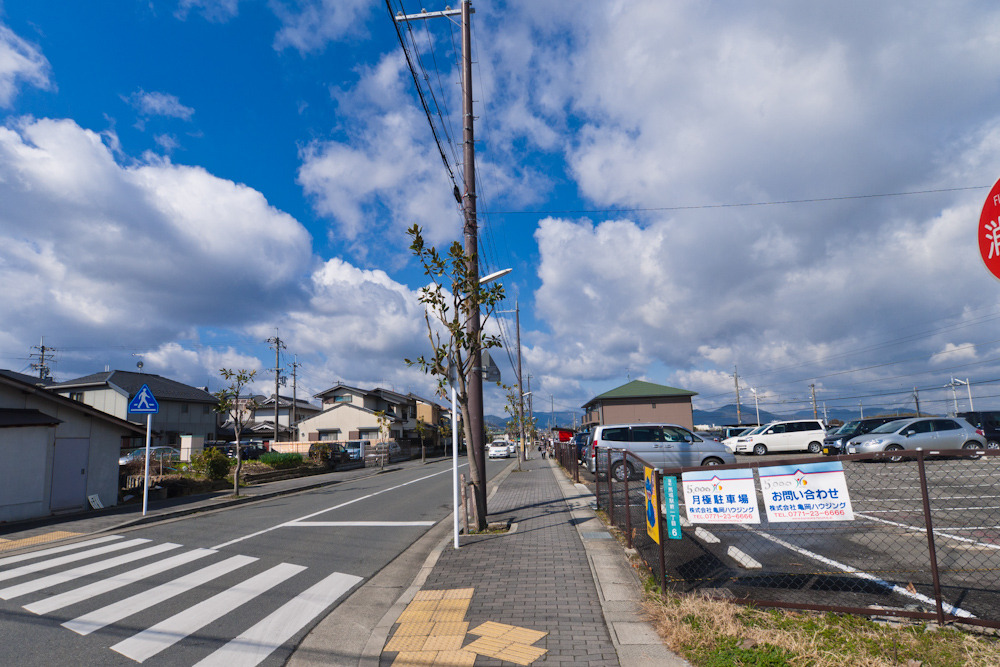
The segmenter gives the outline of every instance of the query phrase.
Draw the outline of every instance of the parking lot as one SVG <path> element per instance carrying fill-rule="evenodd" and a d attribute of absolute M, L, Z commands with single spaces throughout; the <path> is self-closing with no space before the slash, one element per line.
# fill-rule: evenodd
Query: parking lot
<path fill-rule="evenodd" d="M 665 552 L 669 587 L 679 591 L 703 591 L 766 603 L 853 608 L 877 606 L 902 612 L 935 613 L 935 563 L 943 613 L 962 618 L 1000 620 L 1000 457 L 928 459 L 924 462 L 932 543 L 929 539 L 918 462 L 859 461 L 846 458 L 842 463 L 855 518 L 847 521 L 769 522 L 762 510 L 759 524 L 692 525 L 686 521 L 686 498 L 680 497 L 684 539 L 668 541 Z M 790 460 L 788 456 L 739 457 L 739 463 L 762 467 Z M 629 504 L 642 504 L 641 483 L 631 483 Z M 806 455 L 793 459 L 802 464 L 830 459 Z M 581 482 L 594 486 L 594 476 L 580 467 Z M 624 507 L 624 493 L 615 493 L 617 513 Z M 755 473 L 759 507 L 763 507 L 759 476 Z M 633 508 L 633 525 L 644 520 Z"/>

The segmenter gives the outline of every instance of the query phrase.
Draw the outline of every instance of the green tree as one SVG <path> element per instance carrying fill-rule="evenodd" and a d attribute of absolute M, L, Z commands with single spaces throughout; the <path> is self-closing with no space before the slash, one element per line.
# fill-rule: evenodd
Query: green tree
<path fill-rule="evenodd" d="M 422 419 L 418 418 L 416 422 L 415 429 L 419 437 L 421 445 L 421 463 L 426 464 L 426 459 L 425 438 L 429 431 L 429 427 Z"/>
<path fill-rule="evenodd" d="M 236 442 L 236 462 L 234 470 L 234 495 L 238 496 L 240 491 L 239 480 L 242 468 L 242 453 L 240 445 L 241 432 L 253 419 L 254 412 L 258 406 L 252 397 L 240 398 L 243 391 L 254 379 L 257 370 L 249 370 L 245 369 L 235 370 L 223 368 L 219 372 L 230 385 L 214 394 L 218 401 L 216 409 L 219 413 L 226 414 L 232 420 Z"/>
<path fill-rule="evenodd" d="M 442 254 L 434 247 L 426 244 L 419 226 L 414 225 L 407 231 L 412 240 L 410 248 L 431 282 L 419 290 L 418 300 L 424 305 L 428 338 L 431 345 L 431 352 L 414 359 L 405 359 L 407 364 L 417 366 L 437 379 L 439 394 L 444 396 L 449 383 L 449 365 L 454 369 L 456 396 L 464 425 L 472 425 L 469 408 L 468 379 L 476 352 L 500 346 L 498 336 L 483 334 L 490 316 L 504 297 L 503 284 L 498 282 L 482 285 L 461 244 L 456 241 L 450 245 L 446 254 Z M 477 522 L 480 530 L 486 530 L 487 520 L 485 470 L 480 470 L 476 453 L 470 450 L 468 459 L 476 496 Z M 478 306 L 481 318 L 478 336 L 470 336 L 468 329 L 471 315 Z"/>

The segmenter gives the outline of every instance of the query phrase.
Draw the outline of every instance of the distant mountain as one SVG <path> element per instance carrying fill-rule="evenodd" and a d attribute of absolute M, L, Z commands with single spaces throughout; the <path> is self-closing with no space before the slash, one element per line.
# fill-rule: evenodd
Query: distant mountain
<path fill-rule="evenodd" d="M 534 415 L 538 429 L 543 430 L 547 430 L 550 426 L 565 427 L 572 428 L 575 424 L 578 429 L 582 422 L 583 413 L 570 411 L 540 412 L 536 411 Z M 484 420 L 489 428 L 500 430 L 504 430 L 508 421 L 514 421 L 504 415 L 504 417 L 493 415 L 485 415 Z"/>
<path fill-rule="evenodd" d="M 727 405 L 712 411 L 693 409 L 693 420 L 696 425 L 734 425 L 739 423 L 752 424 L 757 420 L 755 408 L 752 403 L 748 406 L 741 405 L 741 421 L 737 420 L 736 404 Z M 762 423 L 778 420 L 799 419 L 810 419 L 814 417 L 812 407 L 788 413 L 777 414 L 764 410 L 760 410 L 760 419 Z M 824 411 L 820 408 L 818 417 L 830 421 L 836 420 L 847 421 L 862 418 L 860 411 L 841 408 L 831 408 Z M 864 416 L 871 417 L 892 412 L 876 406 L 865 407 Z"/>

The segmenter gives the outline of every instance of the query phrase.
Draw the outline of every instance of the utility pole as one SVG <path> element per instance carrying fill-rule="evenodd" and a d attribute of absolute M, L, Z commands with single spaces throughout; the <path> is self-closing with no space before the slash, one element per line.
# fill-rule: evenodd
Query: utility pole
<path fill-rule="evenodd" d="M 517 373 L 519 397 L 518 413 L 520 443 L 519 452 L 519 469 L 521 464 L 526 458 L 527 453 L 526 446 L 524 415 L 524 387 L 522 381 L 522 355 L 520 337 L 519 312 L 519 302 L 515 299 L 516 340 L 517 346 Z"/>
<path fill-rule="evenodd" d="M 815 389 L 815 384 L 810 384 L 812 400 L 814 419 L 818 417 L 816 398 Z"/>
<path fill-rule="evenodd" d="M 915 402 L 917 417 L 921 416 L 919 401 L 919 395 L 918 391 L 915 386 L 913 390 L 913 395 Z"/>
<path fill-rule="evenodd" d="M 737 417 L 738 425 L 742 425 L 739 382 L 738 369 L 737 364 L 734 364 L 734 377 L 736 392 L 736 397 Z"/>
<path fill-rule="evenodd" d="M 863 405 L 861 401 L 860 400 L 859 402 L 860 418 L 864 420 Z"/>
<path fill-rule="evenodd" d="M 278 442 L 279 434 L 279 424 L 278 420 L 279 406 L 279 386 L 281 377 L 280 350 L 286 347 L 278 335 L 278 330 L 276 327 L 276 333 L 274 337 L 267 339 L 267 343 L 273 346 L 275 351 L 275 365 L 274 369 L 275 377 L 275 391 L 274 398 L 275 402 L 274 411 L 274 443 Z"/>
<path fill-rule="evenodd" d="M 30 367 L 38 371 L 40 380 L 44 380 L 50 376 L 50 369 L 46 362 L 46 352 L 54 352 L 53 348 L 44 346 L 44 337 L 42 337 L 39 346 L 32 346 L 32 350 L 39 350 L 38 355 L 39 359 L 38 363 L 32 363 Z M 29 356 L 33 357 L 36 356 L 33 352 Z"/>
<path fill-rule="evenodd" d="M 293 398 L 291 410 L 290 423 L 289 422 L 290 429 L 297 421 L 297 367 L 301 365 L 297 361 L 297 354 L 293 358 L 293 362 L 289 365 L 292 369 Z"/>

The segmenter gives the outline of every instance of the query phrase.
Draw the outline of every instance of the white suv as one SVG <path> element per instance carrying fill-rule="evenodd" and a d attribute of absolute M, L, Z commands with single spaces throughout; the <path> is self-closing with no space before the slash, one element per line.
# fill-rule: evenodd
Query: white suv
<path fill-rule="evenodd" d="M 755 434 L 737 437 L 734 448 L 735 453 L 752 453 L 758 455 L 763 455 L 770 451 L 807 451 L 811 453 L 821 453 L 826 430 L 819 420 L 793 420 L 772 422 L 759 429 Z"/>

